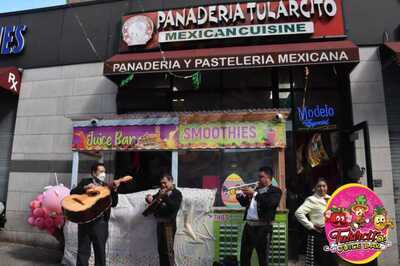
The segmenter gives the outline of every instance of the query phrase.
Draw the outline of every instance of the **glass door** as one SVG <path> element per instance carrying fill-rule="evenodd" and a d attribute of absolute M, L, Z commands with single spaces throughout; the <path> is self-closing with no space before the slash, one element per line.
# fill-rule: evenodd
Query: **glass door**
<path fill-rule="evenodd" d="M 371 160 L 370 141 L 368 123 L 365 121 L 353 126 L 348 133 L 348 140 L 354 144 L 355 150 L 355 162 L 347 173 L 349 179 L 350 178 L 351 182 L 357 182 L 367 186 L 373 190 L 375 186 L 380 186 L 379 180 L 375 180 L 375 185 L 374 182 L 373 177 Z"/>

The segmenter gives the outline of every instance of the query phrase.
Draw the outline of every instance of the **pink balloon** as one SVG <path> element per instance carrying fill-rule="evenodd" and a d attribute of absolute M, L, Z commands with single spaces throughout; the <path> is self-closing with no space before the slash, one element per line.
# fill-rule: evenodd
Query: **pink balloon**
<path fill-rule="evenodd" d="M 48 217 L 49 215 L 49 211 L 45 208 L 41 208 L 43 211 L 43 217 Z"/>
<path fill-rule="evenodd" d="M 43 197 L 42 206 L 46 208 L 47 210 L 51 212 L 53 211 L 57 213 L 61 213 L 62 212 L 61 203 L 64 197 L 70 194 L 70 190 L 62 185 L 57 185 L 59 186 L 53 186 L 43 193 Z"/>
<path fill-rule="evenodd" d="M 44 213 L 43 209 L 41 208 L 37 208 L 33 210 L 33 216 L 36 217 L 34 218 L 43 217 Z"/>
<path fill-rule="evenodd" d="M 40 229 L 44 229 L 44 219 L 41 217 L 39 217 L 35 219 L 35 226 L 36 226 Z"/>
<path fill-rule="evenodd" d="M 35 223 L 35 218 L 31 216 L 28 218 L 28 222 L 30 225 L 34 225 Z"/>
<path fill-rule="evenodd" d="M 56 226 L 61 227 L 64 223 L 64 217 L 62 215 L 58 215 L 54 217 L 54 222 Z"/>
<path fill-rule="evenodd" d="M 50 228 L 54 227 L 54 223 L 52 218 L 48 217 L 49 218 L 45 218 L 44 222 L 45 228 L 49 229 Z"/>
<path fill-rule="evenodd" d="M 43 194 L 39 194 L 36 198 L 37 201 L 42 202 L 43 200 Z"/>
<path fill-rule="evenodd" d="M 35 200 L 33 201 L 32 202 L 32 208 L 35 209 L 40 207 L 41 205 L 41 203 L 39 201 Z"/>

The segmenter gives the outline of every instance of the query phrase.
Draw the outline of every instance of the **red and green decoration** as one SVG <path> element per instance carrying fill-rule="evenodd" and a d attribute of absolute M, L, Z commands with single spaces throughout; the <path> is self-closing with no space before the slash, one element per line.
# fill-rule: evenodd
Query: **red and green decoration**
<path fill-rule="evenodd" d="M 202 77 L 200 72 L 197 72 L 192 75 L 192 83 L 193 89 L 197 90 L 197 88 L 198 90 L 201 84 L 202 78 Z"/>

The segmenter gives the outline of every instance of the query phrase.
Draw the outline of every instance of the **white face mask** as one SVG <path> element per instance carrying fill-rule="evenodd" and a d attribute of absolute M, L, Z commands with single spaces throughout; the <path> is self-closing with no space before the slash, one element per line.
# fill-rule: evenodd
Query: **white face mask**
<path fill-rule="evenodd" d="M 104 181 L 106 177 L 106 173 L 102 172 L 104 173 L 100 173 L 97 177 L 99 180 Z"/>

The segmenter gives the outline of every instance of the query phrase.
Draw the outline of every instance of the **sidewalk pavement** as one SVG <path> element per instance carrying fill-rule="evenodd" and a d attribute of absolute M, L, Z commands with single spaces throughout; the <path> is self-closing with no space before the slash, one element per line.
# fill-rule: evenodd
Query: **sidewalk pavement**
<path fill-rule="evenodd" d="M 54 249 L 49 249 L 38 247 L 29 246 L 20 244 L 5 242 L 0 242 L 0 266 L 57 266 L 61 266 L 60 262 L 62 257 L 62 252 Z"/>

